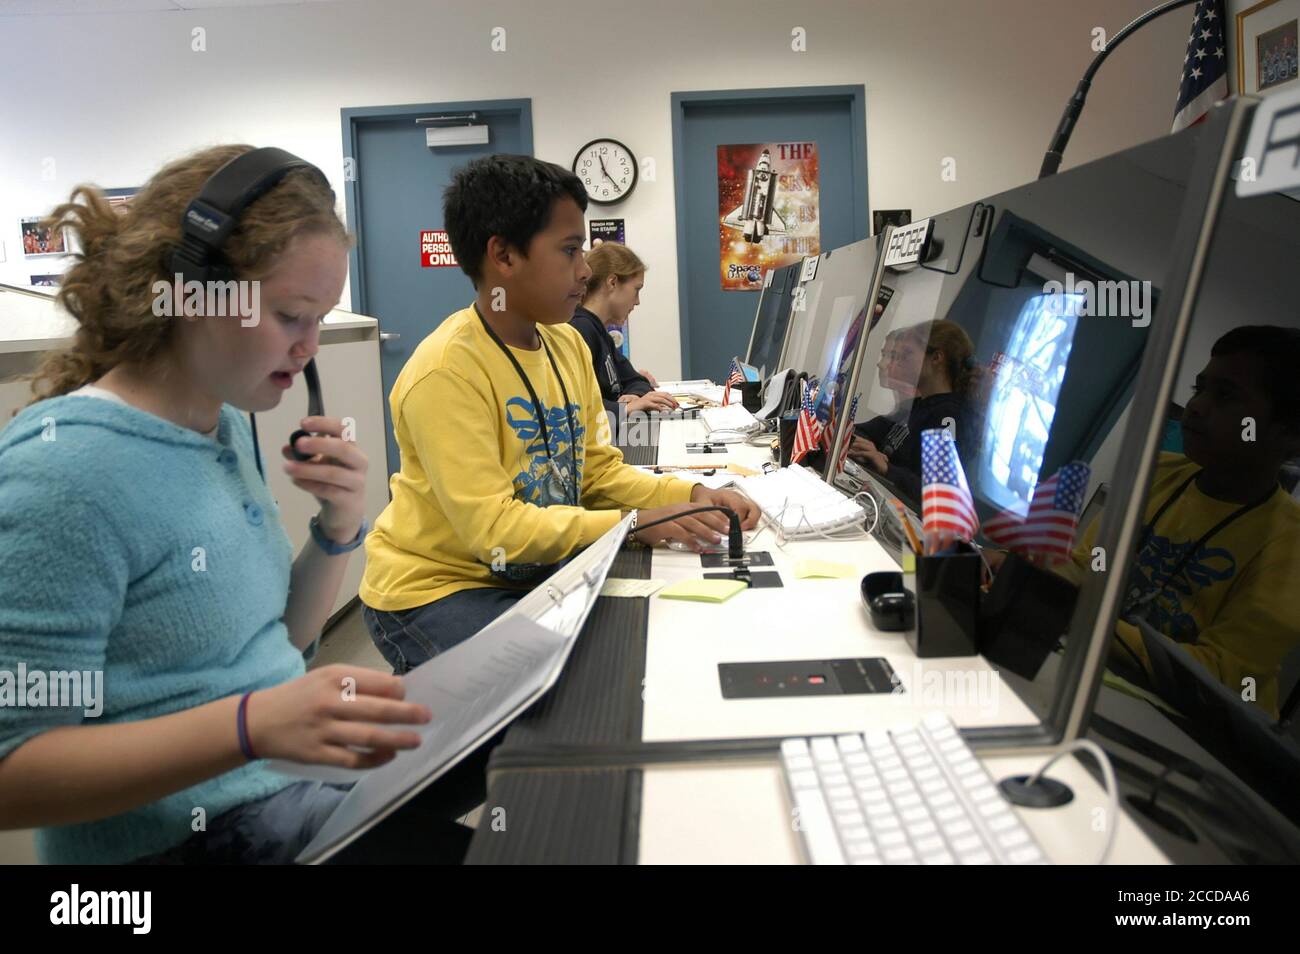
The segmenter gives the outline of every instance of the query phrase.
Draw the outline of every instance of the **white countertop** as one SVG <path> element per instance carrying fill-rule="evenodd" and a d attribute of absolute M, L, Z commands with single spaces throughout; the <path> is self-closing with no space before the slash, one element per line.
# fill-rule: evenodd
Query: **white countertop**
<path fill-rule="evenodd" d="M 31 294 L 0 287 L 0 354 L 53 350 L 70 344 L 77 328 L 75 319 L 57 306 L 52 292 L 42 289 Z M 376 319 L 337 307 L 326 316 L 324 323 L 331 330 L 372 327 L 377 325 Z"/>

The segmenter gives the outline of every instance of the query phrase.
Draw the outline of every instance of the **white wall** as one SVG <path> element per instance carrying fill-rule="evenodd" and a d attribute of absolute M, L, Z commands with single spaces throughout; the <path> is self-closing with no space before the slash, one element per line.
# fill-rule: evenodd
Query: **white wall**
<path fill-rule="evenodd" d="M 1153 0 L 805 0 L 795 3 L 680 0 L 539 3 L 534 0 L 465 3 L 379 0 L 194 12 L 0 18 L 0 238 L 7 255 L 0 281 L 25 283 L 29 273 L 56 270 L 22 257 L 17 219 L 46 211 L 82 180 L 108 187 L 139 185 L 163 162 L 206 144 L 232 140 L 282 146 L 319 164 L 342 189 L 341 107 L 531 96 L 536 155 L 568 165 L 579 145 L 608 134 L 657 161 L 657 182 L 642 181 L 626 204 L 593 214 L 626 217 L 629 241 L 651 268 L 632 332 L 635 362 L 668 379 L 680 371 L 670 93 L 685 90 L 865 83 L 869 194 L 874 208 L 909 208 L 922 217 L 1031 180 L 1076 80 L 1090 59 L 1093 27 L 1115 32 Z M 1169 127 L 1191 12 L 1178 12 L 1150 26 L 1120 47 L 1099 76 L 1065 162 L 1066 167 L 1166 133 Z M 506 27 L 507 51 L 492 53 L 490 30 Z M 792 28 L 807 30 L 807 53 L 791 52 Z M 191 50 L 191 30 L 206 29 L 206 53 Z M 941 180 L 943 158 L 957 160 L 956 181 Z"/>

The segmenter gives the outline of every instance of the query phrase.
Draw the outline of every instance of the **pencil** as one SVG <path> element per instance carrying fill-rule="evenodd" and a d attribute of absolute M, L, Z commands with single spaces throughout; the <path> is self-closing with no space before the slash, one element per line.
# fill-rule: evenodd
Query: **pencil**
<path fill-rule="evenodd" d="M 894 507 L 902 523 L 910 544 L 913 550 L 917 555 L 921 555 L 922 551 L 921 543 L 917 538 L 914 530 L 911 526 L 901 502 L 896 498 L 891 498 L 891 503 Z"/>

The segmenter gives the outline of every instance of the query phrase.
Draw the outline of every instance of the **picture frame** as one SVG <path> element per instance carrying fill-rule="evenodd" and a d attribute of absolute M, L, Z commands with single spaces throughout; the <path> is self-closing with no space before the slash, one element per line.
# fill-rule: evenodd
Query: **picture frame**
<path fill-rule="evenodd" d="M 1297 42 L 1300 38 L 1300 0 L 1263 0 L 1236 14 L 1237 91 L 1242 94 L 1266 94 L 1297 81 Z"/>
<path fill-rule="evenodd" d="M 131 201 L 138 192 L 140 187 L 129 187 L 125 188 L 118 188 L 102 189 L 103 194 L 118 215 L 125 215 Z"/>
<path fill-rule="evenodd" d="M 20 219 L 20 231 L 23 251 L 25 259 L 61 257 L 69 252 L 66 232 L 62 230 L 47 229 L 42 227 L 43 216 L 28 216 Z"/>

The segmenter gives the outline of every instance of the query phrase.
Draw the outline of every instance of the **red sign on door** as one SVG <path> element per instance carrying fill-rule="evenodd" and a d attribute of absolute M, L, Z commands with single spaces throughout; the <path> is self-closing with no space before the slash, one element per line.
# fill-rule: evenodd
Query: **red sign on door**
<path fill-rule="evenodd" d="M 436 267 L 457 267 L 458 263 L 452 251 L 448 238 L 447 232 L 443 230 L 421 230 L 421 264 L 423 268 Z"/>

